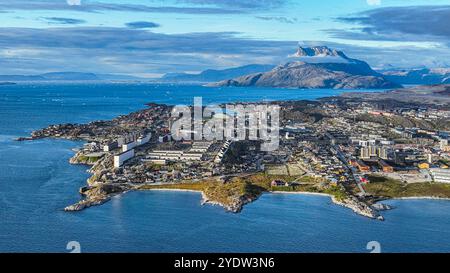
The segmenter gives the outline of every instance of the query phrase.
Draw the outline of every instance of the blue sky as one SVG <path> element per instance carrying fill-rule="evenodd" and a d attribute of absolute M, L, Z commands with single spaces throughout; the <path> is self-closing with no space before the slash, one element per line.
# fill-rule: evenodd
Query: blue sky
<path fill-rule="evenodd" d="M 110 0 L 0 0 L 0 74 L 32 74 L 54 71 L 75 71 L 130 74 L 139 76 L 154 77 L 169 72 L 195 72 L 210 68 L 224 68 L 252 63 L 276 64 L 285 62 L 298 43 L 309 45 L 325 45 L 345 51 L 349 56 L 366 60 L 374 67 L 415 67 L 422 66 L 435 67 L 450 66 L 450 0 L 328 0 L 316 1 L 294 0 Z"/>

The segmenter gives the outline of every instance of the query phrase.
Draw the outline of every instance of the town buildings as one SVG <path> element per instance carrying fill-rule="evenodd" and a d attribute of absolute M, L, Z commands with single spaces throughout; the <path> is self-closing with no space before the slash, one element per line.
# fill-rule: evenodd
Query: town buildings
<path fill-rule="evenodd" d="M 122 166 L 124 163 L 126 161 L 134 157 L 135 155 L 134 149 L 132 149 L 114 156 L 114 168 L 118 168 Z"/>

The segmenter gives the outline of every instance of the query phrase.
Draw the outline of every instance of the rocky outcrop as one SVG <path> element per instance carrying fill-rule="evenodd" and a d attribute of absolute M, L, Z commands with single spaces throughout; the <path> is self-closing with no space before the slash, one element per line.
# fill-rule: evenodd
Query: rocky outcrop
<path fill-rule="evenodd" d="M 257 196 L 244 195 L 240 196 L 234 196 L 230 202 L 224 203 L 212 200 L 203 192 L 202 193 L 202 199 L 201 204 L 203 205 L 208 204 L 213 205 L 217 205 L 223 207 L 226 211 L 234 213 L 238 213 L 241 212 L 244 206 L 258 199 L 259 195 Z"/>
<path fill-rule="evenodd" d="M 389 210 L 393 209 L 393 207 L 389 205 L 381 203 L 376 203 L 372 205 L 372 208 L 376 210 L 381 211 Z"/>
<path fill-rule="evenodd" d="M 82 151 L 78 151 L 71 159 L 70 157 L 69 163 L 72 164 L 90 165 L 94 165 L 95 163 L 96 162 L 92 160 L 88 157 L 84 155 L 86 154 Z"/>
<path fill-rule="evenodd" d="M 342 200 L 338 200 L 335 196 L 330 196 L 333 203 L 350 209 L 357 214 L 366 217 L 383 221 L 385 219 L 379 213 L 379 211 L 392 209 L 390 206 L 378 203 L 372 206 L 366 203 L 359 200 L 353 196 L 349 196 Z M 232 201 L 225 204 L 211 199 L 202 191 L 202 205 L 206 204 L 222 206 L 225 210 L 234 213 L 238 213 L 242 210 L 245 205 L 250 203 L 254 201 L 260 197 L 258 196 L 251 196 L 247 195 L 239 196 L 235 196 Z"/>
<path fill-rule="evenodd" d="M 109 184 L 103 184 L 94 186 L 84 187 L 80 189 L 80 193 L 86 197 L 80 201 L 75 204 L 68 206 L 63 210 L 67 211 L 79 211 L 92 206 L 100 205 L 110 200 L 112 196 L 122 193 L 131 189 L 124 184 L 119 185 Z"/>
<path fill-rule="evenodd" d="M 77 203 L 66 207 L 64 210 L 68 212 L 80 211 L 86 208 L 93 206 L 100 205 L 110 200 L 109 196 L 104 198 L 92 199 L 88 199 L 82 200 L 78 202 Z"/>
<path fill-rule="evenodd" d="M 378 210 L 369 205 L 364 202 L 359 201 L 356 197 L 352 196 L 349 196 L 348 198 L 341 200 L 337 200 L 333 195 L 332 198 L 333 203 L 337 204 L 350 209 L 356 213 L 363 216 L 374 219 L 377 219 L 382 221 L 385 219 L 379 214 Z"/>

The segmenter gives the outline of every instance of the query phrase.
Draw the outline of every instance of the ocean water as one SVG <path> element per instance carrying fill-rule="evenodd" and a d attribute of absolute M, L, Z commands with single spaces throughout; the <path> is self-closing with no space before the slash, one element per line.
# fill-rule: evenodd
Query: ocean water
<path fill-rule="evenodd" d="M 370 252 L 365 247 L 370 240 L 380 242 L 382 252 L 450 252 L 450 202 L 431 200 L 391 200 L 385 202 L 397 208 L 383 213 L 387 221 L 382 222 L 368 219 L 357 215 L 347 209 L 331 204 L 329 197 L 294 194 L 265 194 L 257 201 L 245 207 L 241 214 L 226 213 L 220 206 L 200 206 L 201 194 L 188 192 L 131 192 L 114 198 L 106 204 L 75 213 L 65 213 L 62 208 L 79 200 L 78 188 L 84 185 L 88 176 L 86 167 L 69 165 L 68 160 L 74 153 L 71 149 L 81 146 L 81 142 L 45 139 L 31 142 L 14 142 L 15 137 L 27 135 L 33 130 L 52 124 L 66 122 L 86 122 L 113 117 L 143 108 L 145 102 L 160 102 L 174 104 L 191 104 L 193 96 L 202 96 L 205 103 L 291 99 L 310 99 L 339 94 L 337 90 L 315 90 L 232 88 L 207 88 L 195 86 L 154 85 L 148 84 L 22 84 L 14 86 L 0 86 L 0 252 L 68 252 L 65 247 L 70 240 L 80 242 L 82 252 Z"/>

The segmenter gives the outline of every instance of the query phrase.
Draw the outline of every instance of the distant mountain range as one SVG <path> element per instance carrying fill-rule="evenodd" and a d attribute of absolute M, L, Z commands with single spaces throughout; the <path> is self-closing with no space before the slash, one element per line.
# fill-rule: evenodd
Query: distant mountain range
<path fill-rule="evenodd" d="M 386 70 L 381 73 L 388 79 L 394 82 L 401 84 L 418 84 L 422 85 L 439 84 L 450 84 L 450 68 L 436 68 L 432 69 L 424 68 L 419 69 L 413 69 L 409 70 L 405 69 L 398 69 Z"/>
<path fill-rule="evenodd" d="M 77 72 L 51 72 L 53 73 L 48 73 L 36 75 L 0 75 L 0 81 L 16 82 L 31 81 L 90 81 L 113 80 L 139 80 L 140 78 L 135 77 L 126 75 L 104 74 L 100 74 Z"/>
<path fill-rule="evenodd" d="M 249 64 L 251 65 L 248 65 L 232 68 L 221 70 L 214 70 L 212 69 L 206 70 L 198 74 L 178 73 L 169 73 L 164 75 L 160 80 L 167 82 L 200 82 L 205 83 L 210 82 L 214 82 L 237 77 L 248 74 L 263 72 L 269 71 L 275 67 L 275 65 Z"/>
<path fill-rule="evenodd" d="M 325 46 L 305 48 L 300 46 L 293 55 L 288 56 L 291 60 L 283 65 L 253 64 L 220 70 L 209 69 L 197 74 L 183 73 L 169 73 L 158 79 L 150 79 L 118 74 L 102 74 L 78 72 L 56 72 L 33 75 L 0 75 L 0 84 L 5 85 L 17 82 L 54 81 L 143 81 L 181 83 L 205 83 L 209 86 L 257 86 L 276 87 L 356 89 L 373 88 L 396 88 L 406 84 L 417 85 L 450 84 L 450 68 L 433 68 L 401 69 L 390 67 L 375 72 L 366 62 L 348 57 L 341 51 L 331 49 Z"/>
<path fill-rule="evenodd" d="M 364 61 L 349 58 L 341 51 L 333 50 L 327 47 L 323 46 L 307 48 L 299 47 L 296 53 L 288 57 L 296 58 L 292 61 L 276 67 L 269 71 L 250 74 L 209 84 L 208 86 L 245 86 L 268 87 L 311 88 L 357 89 L 396 88 L 402 86 L 385 78 L 385 76 L 375 71 Z"/>

